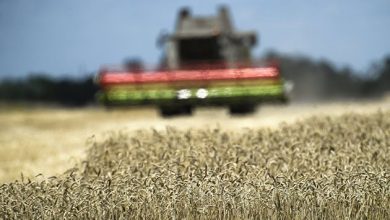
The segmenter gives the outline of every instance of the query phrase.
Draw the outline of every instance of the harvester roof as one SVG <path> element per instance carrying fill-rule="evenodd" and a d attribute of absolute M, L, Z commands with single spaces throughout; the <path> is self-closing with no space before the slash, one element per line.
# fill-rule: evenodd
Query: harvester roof
<path fill-rule="evenodd" d="M 233 30 L 229 15 L 226 7 L 221 7 L 217 16 L 192 16 L 189 9 L 185 8 L 181 9 L 176 27 L 175 34 L 174 32 L 173 37 L 191 37 L 214 36 L 219 34 L 223 32 L 224 33 L 232 32 Z"/>

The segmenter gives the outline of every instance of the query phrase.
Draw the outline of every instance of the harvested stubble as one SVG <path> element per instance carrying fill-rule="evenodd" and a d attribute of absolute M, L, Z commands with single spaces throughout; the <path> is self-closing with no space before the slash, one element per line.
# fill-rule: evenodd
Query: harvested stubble
<path fill-rule="evenodd" d="M 169 127 L 164 131 L 140 131 L 135 135 L 130 136 L 122 132 L 116 133 L 102 143 L 96 143 L 90 148 L 86 162 L 61 176 L 40 181 L 22 180 L 0 186 L 0 218 L 33 218 L 38 219 L 47 218 L 82 219 L 86 218 L 113 219 L 143 218 L 148 219 L 227 219 L 267 218 L 276 219 L 390 219 L 390 112 L 378 112 L 370 115 L 351 114 L 338 117 L 316 117 L 291 125 L 284 124 L 277 129 L 249 129 L 241 131 L 229 132 L 222 129 L 210 129 L 179 131 Z"/>

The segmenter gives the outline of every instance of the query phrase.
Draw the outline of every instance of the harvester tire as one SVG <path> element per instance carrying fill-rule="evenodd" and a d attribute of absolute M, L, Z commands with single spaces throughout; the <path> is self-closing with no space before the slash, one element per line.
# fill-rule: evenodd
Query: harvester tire
<path fill-rule="evenodd" d="M 257 107 L 253 104 L 249 104 L 249 103 L 247 104 L 238 104 L 230 105 L 229 108 L 229 113 L 232 115 L 238 115 L 251 114 L 255 112 L 255 107 Z"/>
<path fill-rule="evenodd" d="M 159 106 L 159 111 L 161 116 L 164 117 L 173 117 L 179 115 L 192 115 L 193 109 L 193 107 L 188 105 L 182 106 L 170 106 L 166 105 L 168 106 Z"/>

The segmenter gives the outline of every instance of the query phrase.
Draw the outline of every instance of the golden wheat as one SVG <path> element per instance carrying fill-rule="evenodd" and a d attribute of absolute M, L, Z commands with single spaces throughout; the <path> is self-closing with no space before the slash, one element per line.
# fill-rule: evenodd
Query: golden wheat
<path fill-rule="evenodd" d="M 23 177 L 18 181 L 0 185 L 0 218 L 9 219 L 45 219 L 49 218 L 76 219 L 92 218 L 97 219 L 132 219 L 136 218 L 151 219 L 290 219 L 390 219 L 390 112 L 379 112 L 370 115 L 350 114 L 339 117 L 315 117 L 291 125 L 283 124 L 277 128 L 247 129 L 234 132 L 218 128 L 180 130 L 170 127 L 163 131 L 149 130 L 140 130 L 134 135 L 129 135 L 124 132 L 113 133 L 106 141 L 92 144 L 85 162 L 57 177 L 30 180 Z"/>

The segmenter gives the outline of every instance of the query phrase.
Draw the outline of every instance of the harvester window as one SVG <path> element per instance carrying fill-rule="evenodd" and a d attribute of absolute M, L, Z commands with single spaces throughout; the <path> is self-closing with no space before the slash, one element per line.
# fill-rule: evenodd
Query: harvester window
<path fill-rule="evenodd" d="M 205 38 L 200 38 L 180 39 L 178 42 L 179 55 L 180 59 L 180 63 L 186 65 L 186 64 L 214 62 L 222 60 L 220 53 L 220 48 L 218 42 L 218 37 L 203 37 Z"/>

